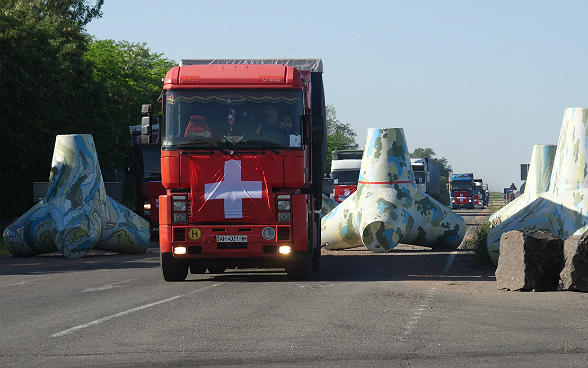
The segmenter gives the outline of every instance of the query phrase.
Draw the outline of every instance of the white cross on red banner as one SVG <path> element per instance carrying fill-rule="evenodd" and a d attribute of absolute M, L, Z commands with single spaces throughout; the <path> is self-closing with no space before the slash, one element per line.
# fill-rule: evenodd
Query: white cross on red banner
<path fill-rule="evenodd" d="M 242 199 L 246 198 L 255 199 L 263 198 L 262 189 L 262 181 L 242 181 L 242 169 L 240 160 L 229 160 L 224 163 L 224 180 L 219 182 L 209 183 L 205 183 L 204 200 L 206 201 L 220 199 L 224 200 L 224 215 L 227 219 L 243 217 L 242 203 Z"/>

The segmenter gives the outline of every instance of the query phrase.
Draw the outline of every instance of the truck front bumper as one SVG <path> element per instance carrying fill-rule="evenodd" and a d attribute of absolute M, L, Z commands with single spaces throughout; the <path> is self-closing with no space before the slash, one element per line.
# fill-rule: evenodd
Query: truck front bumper
<path fill-rule="evenodd" d="M 172 252 L 175 258 L 182 259 L 220 259 L 275 258 L 282 259 L 294 252 L 292 228 L 290 225 L 244 225 L 208 225 L 160 226 L 160 246 L 162 252 Z M 282 252 L 289 246 L 290 254 Z M 267 235 L 274 233 L 272 238 Z"/>

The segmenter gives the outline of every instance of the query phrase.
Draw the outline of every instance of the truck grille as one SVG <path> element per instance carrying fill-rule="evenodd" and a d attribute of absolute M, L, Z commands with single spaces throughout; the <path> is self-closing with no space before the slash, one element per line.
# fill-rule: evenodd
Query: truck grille
<path fill-rule="evenodd" d="M 217 249 L 246 249 L 247 247 L 247 243 L 245 242 L 224 242 L 222 243 L 217 243 Z"/>

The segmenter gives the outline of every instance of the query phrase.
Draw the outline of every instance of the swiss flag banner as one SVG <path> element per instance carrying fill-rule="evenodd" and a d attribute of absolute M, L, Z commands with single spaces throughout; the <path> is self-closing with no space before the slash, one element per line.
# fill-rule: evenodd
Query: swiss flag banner
<path fill-rule="evenodd" d="M 455 204 L 462 205 L 468 204 L 469 202 L 468 192 L 466 191 L 454 191 L 453 195 L 455 203 Z"/>
<path fill-rule="evenodd" d="M 264 166 L 264 160 L 259 156 L 242 154 L 230 157 L 216 156 L 192 156 L 191 161 L 191 187 L 192 197 L 191 212 L 192 222 L 213 222 L 218 223 L 231 222 L 254 223 L 266 223 L 275 221 L 273 196 L 267 182 L 266 170 Z"/>

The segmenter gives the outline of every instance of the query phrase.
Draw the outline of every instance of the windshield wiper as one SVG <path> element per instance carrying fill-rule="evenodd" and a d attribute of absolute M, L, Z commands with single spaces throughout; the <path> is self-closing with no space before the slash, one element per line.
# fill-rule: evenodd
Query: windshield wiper
<path fill-rule="evenodd" d="M 190 148 L 194 149 L 203 148 L 218 148 L 218 145 L 214 143 L 207 141 L 196 141 L 198 142 L 180 143 L 172 145 L 181 148 Z"/>
<path fill-rule="evenodd" d="M 238 148 L 254 148 L 262 150 L 269 150 L 277 154 L 280 153 L 276 150 L 281 148 L 287 148 L 275 143 L 262 140 L 251 139 L 247 139 L 235 145 L 237 149 Z"/>

